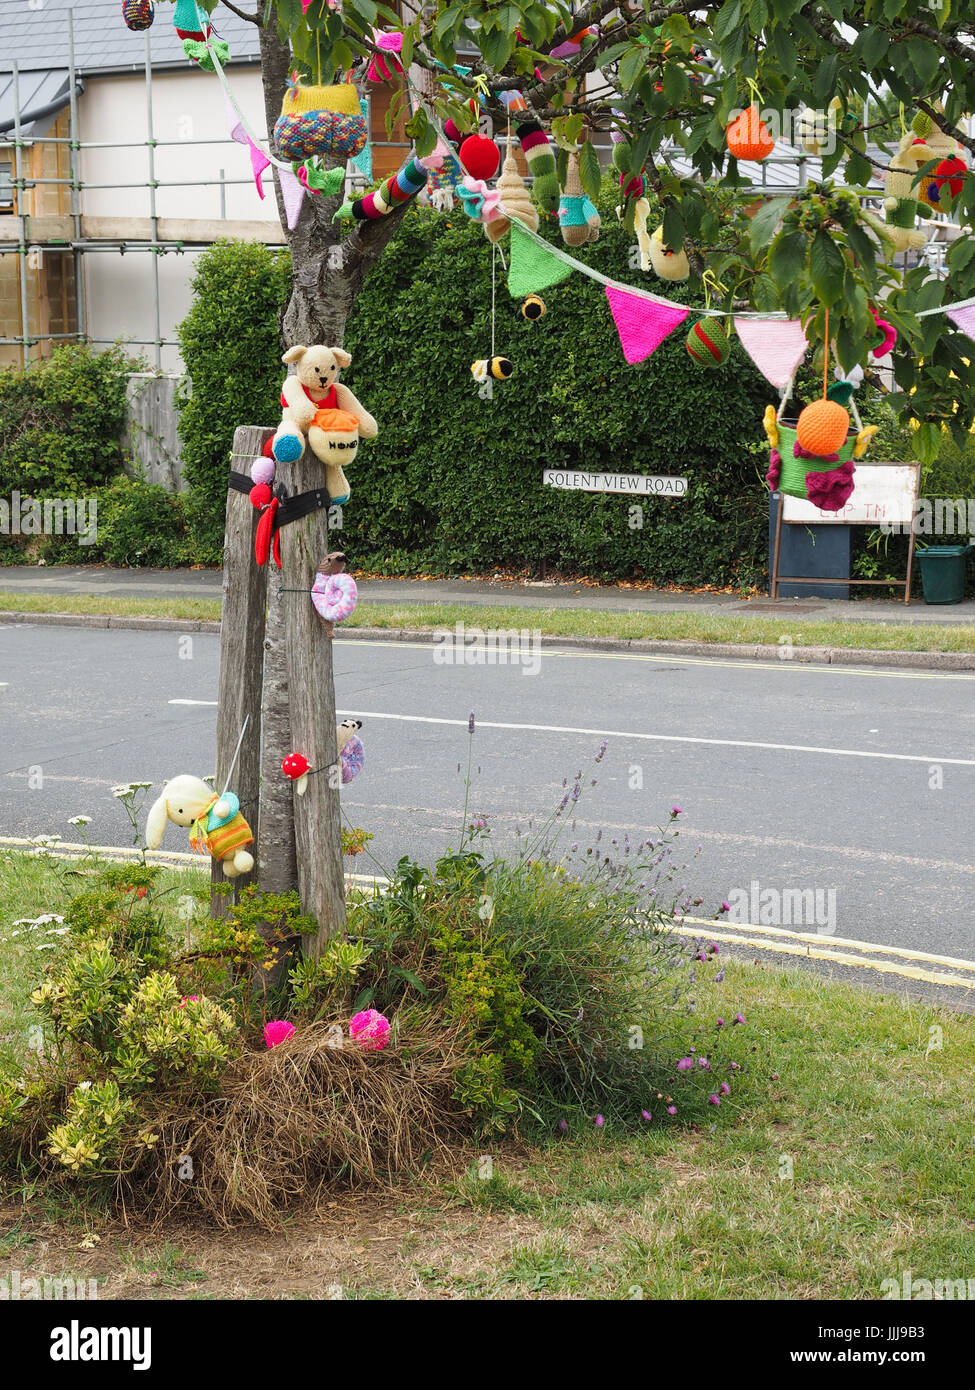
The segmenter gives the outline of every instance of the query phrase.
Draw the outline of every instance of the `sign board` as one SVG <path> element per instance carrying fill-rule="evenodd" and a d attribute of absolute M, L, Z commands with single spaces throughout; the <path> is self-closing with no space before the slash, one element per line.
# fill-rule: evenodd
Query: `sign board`
<path fill-rule="evenodd" d="M 638 496 L 683 497 L 687 494 L 688 482 L 687 477 L 643 475 L 620 473 L 593 473 L 576 470 L 544 469 L 542 481 L 544 485 L 565 490 L 581 490 L 589 492 L 620 493 Z"/>
<path fill-rule="evenodd" d="M 780 574 L 779 563 L 782 525 L 833 524 L 904 527 L 909 534 L 906 580 L 900 581 L 835 577 L 835 582 L 860 586 L 903 586 L 905 604 L 909 604 L 915 541 L 913 521 L 917 507 L 920 485 L 920 463 L 868 463 L 858 462 L 855 466 L 853 491 L 845 506 L 836 512 L 825 512 L 806 500 L 781 493 L 776 523 L 770 597 L 777 602 L 780 583 L 801 584 L 820 584 L 832 582 L 829 576 L 806 577 Z"/>
<path fill-rule="evenodd" d="M 782 520 L 786 523 L 824 524 L 883 525 L 909 526 L 914 515 L 918 488 L 918 465 L 914 463 L 870 463 L 856 462 L 854 476 L 854 490 L 844 507 L 835 512 L 823 511 L 808 500 L 783 494 Z"/>

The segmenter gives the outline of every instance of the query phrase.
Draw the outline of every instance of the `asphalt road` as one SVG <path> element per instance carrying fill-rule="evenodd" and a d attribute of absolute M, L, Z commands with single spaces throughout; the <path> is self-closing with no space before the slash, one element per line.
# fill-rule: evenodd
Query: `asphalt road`
<path fill-rule="evenodd" d="M 374 832 L 375 873 L 407 853 L 427 862 L 457 840 L 462 817 L 470 709 L 477 713 L 470 812 L 488 815 L 496 844 L 513 848 L 516 829 L 545 816 L 562 796 L 562 779 L 583 770 L 587 783 L 571 838 L 585 846 L 600 829 L 606 838 L 644 834 L 667 822 L 671 806 L 681 807 L 682 882 L 705 900 L 700 915 L 709 917 L 733 892 L 816 890 L 836 935 L 975 960 L 975 675 L 897 671 L 545 650 L 536 675 L 512 666 L 437 665 L 431 645 L 341 640 L 335 644 L 339 710 L 362 718 L 367 768 L 341 795 L 348 820 Z M 78 837 L 67 818 L 80 813 L 94 817 L 88 836 L 98 844 L 130 845 L 132 832 L 109 787 L 130 780 L 163 781 L 179 772 L 212 773 L 219 639 L 204 634 L 186 638 L 176 633 L 67 629 L 0 625 L 0 838 L 57 832 L 66 840 Z M 186 850 L 185 834 L 170 826 L 163 848 Z M 603 737 L 609 748 L 597 768 L 592 761 Z M 40 768 L 43 785 L 30 789 L 30 771 Z"/>

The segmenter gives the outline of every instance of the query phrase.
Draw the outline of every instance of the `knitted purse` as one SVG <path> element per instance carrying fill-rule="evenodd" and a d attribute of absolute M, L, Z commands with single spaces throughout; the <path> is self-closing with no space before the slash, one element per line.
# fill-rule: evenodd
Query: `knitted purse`
<path fill-rule="evenodd" d="M 367 144 L 368 130 L 355 87 L 348 83 L 332 86 L 305 86 L 293 75 L 282 105 L 282 113 L 274 127 L 274 141 L 280 155 L 287 160 L 298 161 L 309 157 L 330 155 L 342 159 L 350 159 L 361 153 Z"/>

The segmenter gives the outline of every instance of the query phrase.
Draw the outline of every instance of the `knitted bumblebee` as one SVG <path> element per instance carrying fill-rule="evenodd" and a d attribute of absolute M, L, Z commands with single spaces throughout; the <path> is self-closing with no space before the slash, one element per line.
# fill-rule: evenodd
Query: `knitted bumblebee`
<path fill-rule="evenodd" d="M 495 356 L 488 359 L 482 359 L 472 363 L 471 370 L 472 374 L 478 383 L 482 383 L 491 377 L 497 380 L 506 380 L 512 375 L 513 365 L 509 358 L 501 356 Z"/>

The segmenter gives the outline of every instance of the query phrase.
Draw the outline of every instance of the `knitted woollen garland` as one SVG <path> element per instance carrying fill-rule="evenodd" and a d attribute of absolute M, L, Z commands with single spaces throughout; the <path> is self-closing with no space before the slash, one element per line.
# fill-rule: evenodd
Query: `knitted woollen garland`
<path fill-rule="evenodd" d="M 154 19 L 154 5 L 153 0 L 123 0 L 122 7 L 122 17 L 126 27 L 135 32 L 144 31 L 151 27 Z"/>
<path fill-rule="evenodd" d="M 727 359 L 730 351 L 730 343 L 724 330 L 716 319 L 710 316 L 699 320 L 691 327 L 686 340 L 686 350 L 694 362 L 702 366 L 712 366 L 719 365 Z"/>
<path fill-rule="evenodd" d="M 559 206 L 560 194 L 555 159 L 547 136 L 539 123 L 534 120 L 526 120 L 516 126 L 516 133 L 533 179 L 531 194 L 533 200 L 540 210 L 552 214 L 556 213 Z"/>
<path fill-rule="evenodd" d="M 351 217 L 357 221 L 371 220 L 388 214 L 393 208 L 415 196 L 427 185 L 430 171 L 424 167 L 415 156 L 410 156 L 396 174 L 383 182 L 377 190 L 361 198 L 345 204 L 338 210 L 333 219 L 337 220 L 342 217 Z"/>
<path fill-rule="evenodd" d="M 312 156 L 330 155 L 348 160 L 361 153 L 368 140 L 367 126 L 355 87 L 350 82 L 331 86 L 304 86 L 293 72 L 282 105 L 282 113 L 274 127 L 274 142 L 282 157 L 296 162 Z"/>

